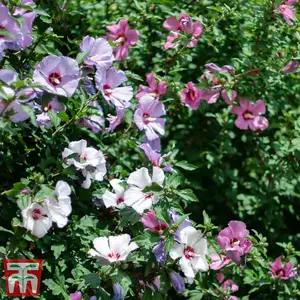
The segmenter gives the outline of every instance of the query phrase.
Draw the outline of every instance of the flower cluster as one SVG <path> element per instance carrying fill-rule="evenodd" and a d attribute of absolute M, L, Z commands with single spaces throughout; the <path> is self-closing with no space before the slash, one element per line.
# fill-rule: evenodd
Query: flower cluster
<path fill-rule="evenodd" d="M 35 5 L 32 0 L 18 1 L 19 6 L 0 4 L 0 57 L 5 56 L 0 72 L 0 128 L 12 134 L 8 140 L 12 148 L 19 141 L 25 152 L 15 163 L 24 166 L 20 179 L 11 190 L 0 192 L 8 197 L 9 205 L 18 205 L 23 222 L 21 226 L 14 218 L 12 223 L 16 233 L 16 238 L 26 239 L 25 245 L 18 246 L 13 255 L 34 255 L 26 249 L 30 247 L 44 253 L 50 243 L 56 260 L 63 251 L 79 252 L 81 256 L 76 256 L 74 269 L 66 282 L 66 287 L 60 287 L 64 296 L 69 295 L 72 300 L 107 298 L 109 289 L 114 300 L 123 299 L 129 293 L 142 299 L 144 296 L 164 298 L 172 286 L 177 294 L 182 294 L 193 284 L 197 285 L 196 298 L 205 295 L 230 300 L 238 299 L 233 294 L 239 290 L 238 275 L 249 265 L 258 273 L 256 266 L 261 263 L 263 270 L 267 270 L 268 262 L 264 241 L 258 234 L 252 235 L 242 221 L 233 220 L 213 238 L 215 227 L 205 212 L 203 224 L 195 224 L 190 216 L 184 214 L 181 204 L 185 207 L 198 199 L 191 189 L 180 189 L 179 185 L 196 185 L 176 168 L 190 170 L 199 167 L 174 160 L 178 151 L 171 144 L 166 147 L 170 152 L 164 152 L 162 136 L 177 140 L 179 128 L 167 119 L 178 112 L 182 103 L 195 112 L 203 103 L 214 104 L 223 99 L 224 112 L 236 115 L 235 126 L 242 130 L 263 131 L 269 127 L 265 102 L 259 99 L 254 103 L 241 97 L 244 92 L 240 77 L 261 70 L 257 69 L 242 73 L 239 64 L 218 66 L 214 63 L 204 64 L 205 70 L 197 83 L 187 80 L 186 87 L 176 81 L 181 77 L 167 69 L 185 50 L 192 51 L 204 33 L 204 25 L 185 14 L 168 17 L 161 26 L 170 32 L 164 45 L 165 50 L 179 48 L 174 55 L 167 58 L 165 71 L 154 68 L 145 72 L 147 85 L 134 86 L 135 80 L 144 81 L 130 70 L 134 65 L 123 61 L 129 56 L 129 49 L 138 43 L 140 32 L 130 28 L 128 19 L 120 19 L 118 23 L 107 27 L 108 33 L 105 37 L 80 36 L 79 49 L 76 59 L 62 54 L 58 51 L 47 51 L 47 57 L 39 47 L 40 40 L 28 52 L 21 52 L 33 42 L 32 27 L 37 13 L 44 14 L 41 10 L 34 11 Z M 297 270 L 290 257 L 299 253 L 287 246 L 287 256 L 269 263 L 269 273 L 264 273 L 264 280 L 272 283 L 283 282 L 297 278 Z M 294 4 L 297 0 L 291 0 L 272 7 L 272 12 L 282 14 L 287 24 L 291 26 L 296 21 Z M 277 75 L 282 77 L 299 69 L 299 58 L 295 55 L 281 65 Z M 200 285 L 211 275 L 205 275 L 210 269 L 218 272 L 213 288 Z M 68 226 L 47 240 L 45 236 L 54 224 L 60 229 Z M 5 61 L 18 54 L 20 50 L 21 56 L 13 67 Z M 68 266 L 64 261 L 57 269 L 57 281 Z M 63 241 L 71 231 L 78 246 L 69 245 L 69 240 Z M 56 22 L 70 3 L 66 2 L 52 22 Z M 8 149 L 5 158 L 13 161 L 15 152 Z M 116 131 L 123 119 L 128 128 Z M 81 212 L 71 218 L 72 208 Z M 291 141 L 297 151 L 297 136 Z M 273 178 L 262 177 L 271 186 Z M 23 55 L 27 57 L 31 67 L 27 68 Z M 144 159 L 144 166 L 138 163 L 138 156 Z M 174 95 L 180 95 L 180 101 L 173 101 Z M 45 154 L 40 163 L 33 161 Z M 15 233 L 2 227 L 7 234 Z M 7 252 L 1 248 L 1 253 L 10 254 L 11 250 Z M 37 243 L 31 236 L 41 239 Z M 71 189 L 74 195 L 71 206 Z M 85 267 L 78 260 L 87 262 Z M 184 147 L 194 142 L 189 140 Z M 89 291 L 82 290 L 89 285 Z M 288 153 L 291 160 L 296 158 Z"/>

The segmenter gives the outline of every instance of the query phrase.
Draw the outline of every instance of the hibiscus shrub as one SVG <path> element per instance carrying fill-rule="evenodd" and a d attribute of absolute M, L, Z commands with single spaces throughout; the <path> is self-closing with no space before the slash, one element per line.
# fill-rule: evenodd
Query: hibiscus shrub
<path fill-rule="evenodd" d="M 115 1 L 83 0 L 3 0 L 0 4 L 0 97 L 1 173 L 0 258 L 15 258 L 44 259 L 40 299 L 192 299 L 298 299 L 300 295 L 300 282 L 297 276 L 297 261 L 300 255 L 298 226 L 299 222 L 300 153 L 299 82 L 300 39 L 297 12 L 300 6 L 297 0 L 178 1 L 172 0 Z M 0 299 L 6 299 L 5 278 L 3 273 L 0 280 Z"/>

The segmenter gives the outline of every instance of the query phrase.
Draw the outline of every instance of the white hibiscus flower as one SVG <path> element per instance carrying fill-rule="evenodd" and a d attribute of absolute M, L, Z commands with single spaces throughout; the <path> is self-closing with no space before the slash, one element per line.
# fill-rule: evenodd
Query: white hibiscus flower
<path fill-rule="evenodd" d="M 124 234 L 117 236 L 103 237 L 99 237 L 94 240 L 93 243 L 95 249 L 90 249 L 87 253 L 93 257 L 97 257 L 102 265 L 106 265 L 121 261 L 125 261 L 130 253 L 138 248 L 138 245 L 134 242 L 130 243 L 131 239 L 130 235 L 126 234 Z"/>
<path fill-rule="evenodd" d="M 152 179 L 149 174 L 148 169 L 142 168 L 130 174 L 130 175 L 127 181 L 130 187 L 126 191 L 124 195 L 125 204 L 131 207 L 141 214 L 147 209 L 151 208 L 153 204 L 157 203 L 159 200 L 159 196 L 151 192 L 146 193 L 142 191 L 148 186 L 151 186 L 154 182 L 162 186 L 165 177 L 164 173 L 162 169 L 158 167 L 153 167 Z"/>

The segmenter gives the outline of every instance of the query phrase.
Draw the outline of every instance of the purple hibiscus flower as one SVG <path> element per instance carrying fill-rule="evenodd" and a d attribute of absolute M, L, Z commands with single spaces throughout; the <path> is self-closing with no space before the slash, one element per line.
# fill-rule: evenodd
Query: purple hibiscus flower
<path fill-rule="evenodd" d="M 80 79 L 79 68 L 78 63 L 73 59 L 68 57 L 62 56 L 61 57 L 55 56 L 47 56 L 41 61 L 34 72 L 33 77 L 35 83 L 38 83 L 44 87 L 46 91 L 50 93 L 67 97 L 71 97 L 76 90 Z"/>
<path fill-rule="evenodd" d="M 117 107 L 122 108 L 126 108 L 130 106 L 130 101 L 133 96 L 133 90 L 132 86 L 118 87 L 123 83 L 128 80 L 124 72 L 122 71 L 118 71 L 114 68 L 107 70 L 102 69 L 98 69 L 95 77 L 96 87 L 102 94 L 105 100 L 110 104 L 110 102 Z"/>
<path fill-rule="evenodd" d="M 160 117 L 166 114 L 166 112 L 163 104 L 162 104 L 157 100 L 150 96 L 143 96 L 140 100 L 134 115 L 134 121 L 139 129 L 140 131 L 145 130 L 146 137 L 150 140 L 157 139 L 159 137 L 157 133 L 164 135 L 165 132 L 164 127 L 166 120 Z"/>
<path fill-rule="evenodd" d="M 92 37 L 88 36 L 86 36 L 80 45 L 80 48 L 82 52 L 89 52 L 89 53 L 84 62 L 87 65 L 96 65 L 96 66 L 104 69 L 108 69 L 112 64 L 114 59 L 112 47 L 109 45 L 108 41 L 102 38 L 98 38 L 96 39 Z"/>

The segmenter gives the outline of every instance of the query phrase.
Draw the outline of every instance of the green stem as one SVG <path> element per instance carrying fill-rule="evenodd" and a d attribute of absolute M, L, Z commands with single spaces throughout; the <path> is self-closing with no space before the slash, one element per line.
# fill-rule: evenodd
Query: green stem
<path fill-rule="evenodd" d="M 78 119 L 80 114 L 87 108 L 90 103 L 91 102 L 96 99 L 99 93 L 99 92 L 92 97 L 93 98 L 88 99 L 88 100 L 71 119 L 67 122 L 58 128 L 57 129 L 52 135 L 53 138 L 58 132 L 59 132 L 67 126 Z"/>

